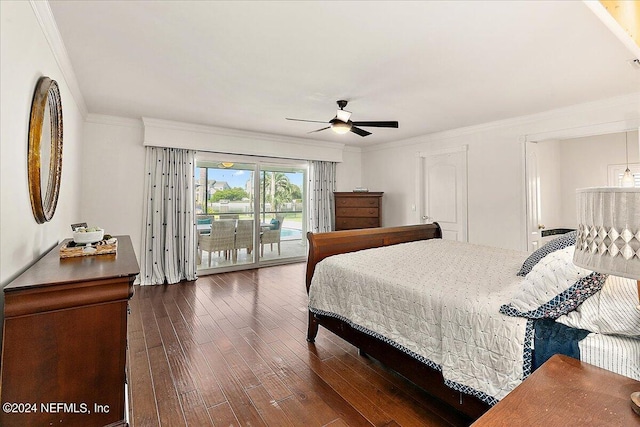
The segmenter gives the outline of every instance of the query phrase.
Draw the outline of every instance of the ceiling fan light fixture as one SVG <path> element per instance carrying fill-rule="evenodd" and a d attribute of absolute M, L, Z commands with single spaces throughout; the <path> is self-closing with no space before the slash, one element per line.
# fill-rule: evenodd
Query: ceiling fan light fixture
<path fill-rule="evenodd" d="M 341 121 L 346 123 L 350 120 L 351 112 L 341 109 L 336 111 L 336 118 Z"/>
<path fill-rule="evenodd" d="M 344 134 L 351 132 L 359 136 L 364 137 L 372 134 L 368 131 L 361 128 L 364 127 L 395 128 L 398 128 L 398 121 L 351 121 L 350 118 L 352 113 L 343 109 L 349 101 L 343 100 L 339 100 L 337 103 L 339 108 L 334 118 L 328 122 L 324 121 L 299 119 L 291 118 L 286 118 L 286 120 L 305 122 L 324 123 L 330 125 L 306 133 L 314 133 L 330 129 L 337 134 Z"/>
<path fill-rule="evenodd" d="M 349 120 L 349 122 L 344 122 L 340 120 L 336 119 L 330 120 L 331 130 L 337 134 L 344 134 L 348 133 L 351 129 L 352 128 L 352 124 Z"/>

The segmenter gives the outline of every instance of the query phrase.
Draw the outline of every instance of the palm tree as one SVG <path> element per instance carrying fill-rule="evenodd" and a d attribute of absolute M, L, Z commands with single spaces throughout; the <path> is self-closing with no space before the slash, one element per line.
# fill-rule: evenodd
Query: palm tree
<path fill-rule="evenodd" d="M 262 193 L 263 201 L 271 203 L 274 211 L 278 211 L 283 204 L 291 200 L 292 188 L 293 185 L 287 176 L 282 172 L 270 171 L 272 172 L 265 172 L 263 176 L 262 188 L 265 189 L 269 186 L 269 194 Z"/>

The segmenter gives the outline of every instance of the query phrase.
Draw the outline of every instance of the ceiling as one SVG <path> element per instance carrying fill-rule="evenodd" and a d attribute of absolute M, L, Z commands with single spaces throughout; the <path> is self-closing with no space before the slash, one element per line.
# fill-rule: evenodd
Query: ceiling
<path fill-rule="evenodd" d="M 147 117 L 319 140 L 333 141 L 362 147 L 628 94 L 640 90 L 640 72 L 628 64 L 633 55 L 583 2 L 573 1 L 462 1 L 448 2 L 426 1 L 281 2 L 195 1 L 49 1 L 89 112 L 134 118 Z M 330 131 L 307 134 L 323 124 L 286 121 L 285 117 L 327 121 L 334 117 L 337 99 L 346 99 L 354 121 L 399 120 L 399 129 L 365 128 L 374 134 L 364 138 L 354 134 L 337 135 Z"/>

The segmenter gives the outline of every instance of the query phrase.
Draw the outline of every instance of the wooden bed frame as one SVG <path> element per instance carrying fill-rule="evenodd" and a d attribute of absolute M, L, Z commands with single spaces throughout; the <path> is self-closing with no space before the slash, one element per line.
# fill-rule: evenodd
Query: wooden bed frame
<path fill-rule="evenodd" d="M 479 417 L 491 407 L 474 396 L 458 392 L 445 385 L 442 373 L 431 368 L 387 343 L 353 328 L 348 324 L 338 319 L 309 312 L 307 340 L 314 343 L 320 324 L 324 327 L 357 347 L 361 354 L 371 356 L 439 399 L 461 412 L 475 419 Z M 306 285 L 308 294 L 316 264 L 328 256 L 371 248 L 391 245 L 401 243 L 443 237 L 438 223 L 430 224 L 384 228 L 339 231 L 324 233 L 307 233 L 309 244 L 309 253 L 306 274 Z"/>

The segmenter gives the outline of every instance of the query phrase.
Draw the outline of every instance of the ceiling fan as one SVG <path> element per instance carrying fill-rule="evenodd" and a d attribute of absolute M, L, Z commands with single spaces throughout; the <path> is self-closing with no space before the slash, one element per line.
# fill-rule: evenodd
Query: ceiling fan
<path fill-rule="evenodd" d="M 398 121 L 351 121 L 350 118 L 352 113 L 344 109 L 349 101 L 343 100 L 338 100 L 337 104 L 339 108 L 334 118 L 329 121 L 322 121 L 286 118 L 286 120 L 320 123 L 328 123 L 329 126 L 309 132 L 307 133 L 312 133 L 322 131 L 328 129 L 332 129 L 335 133 L 344 134 L 350 131 L 363 137 L 370 135 L 372 133 L 358 127 L 375 127 L 398 128 Z"/>

